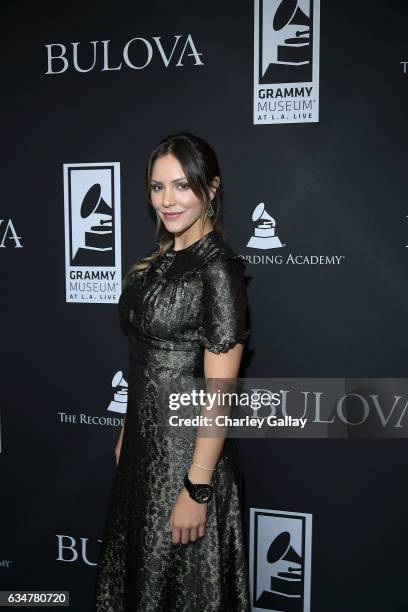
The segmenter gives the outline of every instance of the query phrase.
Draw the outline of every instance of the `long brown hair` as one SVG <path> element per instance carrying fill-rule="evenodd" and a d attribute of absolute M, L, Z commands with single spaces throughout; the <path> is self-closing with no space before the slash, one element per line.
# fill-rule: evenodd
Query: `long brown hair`
<path fill-rule="evenodd" d="M 216 154 L 210 145 L 199 137 L 187 132 L 182 132 L 166 136 L 156 147 L 152 152 L 148 161 L 145 176 L 145 187 L 147 199 L 151 204 L 151 175 L 154 163 L 157 159 L 169 154 L 173 155 L 181 164 L 188 182 L 193 192 L 202 203 L 202 208 L 200 220 L 200 230 L 202 235 L 207 216 L 207 212 L 211 204 L 215 213 L 210 219 L 211 225 L 220 235 L 224 236 L 221 205 L 222 195 L 222 183 L 220 169 Z M 124 279 L 125 284 L 131 272 L 144 270 L 153 260 L 162 255 L 170 248 L 174 247 L 174 235 L 167 230 L 156 211 L 156 227 L 155 234 L 157 238 L 158 246 L 153 253 L 137 261 L 129 270 Z M 211 201 L 208 191 L 215 176 L 220 177 L 220 182 Z"/>

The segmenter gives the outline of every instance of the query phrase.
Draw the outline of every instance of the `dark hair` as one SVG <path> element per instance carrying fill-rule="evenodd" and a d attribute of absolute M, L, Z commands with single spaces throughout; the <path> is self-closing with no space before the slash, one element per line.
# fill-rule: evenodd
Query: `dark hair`
<path fill-rule="evenodd" d="M 222 183 L 219 165 L 216 154 L 210 145 L 199 137 L 187 132 L 183 132 L 166 136 L 156 147 L 152 152 L 148 161 L 145 176 L 145 186 L 147 198 L 150 203 L 151 177 L 153 166 L 156 160 L 168 154 L 173 155 L 180 163 L 193 193 L 199 198 L 203 205 L 200 221 L 201 233 L 203 235 L 203 229 L 206 219 L 210 219 L 211 225 L 220 235 L 224 236 L 221 205 L 222 195 Z M 151 261 L 162 255 L 170 248 L 174 247 L 174 235 L 167 230 L 156 211 L 156 235 L 158 239 L 158 248 L 151 254 L 137 261 L 127 273 L 124 280 L 126 281 L 131 272 L 145 269 Z M 220 183 L 212 200 L 208 197 L 208 190 L 215 176 L 220 177 Z M 211 204 L 215 213 L 211 218 L 207 217 L 207 212 Z"/>

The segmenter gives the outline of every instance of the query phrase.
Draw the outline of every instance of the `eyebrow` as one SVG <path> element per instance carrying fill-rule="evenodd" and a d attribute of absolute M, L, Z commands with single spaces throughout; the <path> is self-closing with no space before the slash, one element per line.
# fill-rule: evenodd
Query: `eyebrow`
<path fill-rule="evenodd" d="M 183 176 L 183 177 L 178 178 L 171 181 L 171 183 L 175 183 L 182 180 L 186 180 L 186 177 Z M 163 184 L 159 181 L 156 181 L 152 179 L 151 180 L 150 182 L 158 184 Z"/>

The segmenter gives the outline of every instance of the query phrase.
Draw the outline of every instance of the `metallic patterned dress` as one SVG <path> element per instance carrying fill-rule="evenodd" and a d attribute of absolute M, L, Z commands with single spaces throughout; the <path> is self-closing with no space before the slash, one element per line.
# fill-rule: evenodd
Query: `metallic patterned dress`
<path fill-rule="evenodd" d="M 160 390 L 168 383 L 175 383 L 184 390 L 194 389 L 196 379 L 204 377 L 204 347 L 215 353 L 226 352 L 238 342 L 244 344 L 250 332 L 246 327 L 247 301 L 244 275 L 245 263 L 228 245 L 215 229 L 187 248 L 177 251 L 171 249 L 148 265 L 146 270 L 133 272 L 123 290 L 119 302 L 120 325 L 129 340 L 128 403 L 120 459 L 115 471 L 101 543 L 96 574 L 93 609 L 97 612 L 249 612 L 248 570 L 242 530 L 241 499 L 242 479 L 235 439 L 227 437 L 213 476 L 214 494 L 208 505 L 204 536 L 189 544 L 173 545 L 168 525 L 171 511 L 183 486 L 183 478 L 192 462 L 196 431 L 160 426 Z"/>

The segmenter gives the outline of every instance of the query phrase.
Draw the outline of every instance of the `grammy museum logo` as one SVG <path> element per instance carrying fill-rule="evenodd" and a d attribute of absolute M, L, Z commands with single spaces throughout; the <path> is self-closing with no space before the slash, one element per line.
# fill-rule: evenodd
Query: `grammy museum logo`
<path fill-rule="evenodd" d="M 311 586 L 312 520 L 312 514 L 277 511 L 268 509 L 250 508 L 250 547 L 249 551 L 250 565 L 250 584 L 251 608 L 253 612 L 259 612 L 267 610 L 274 612 L 310 612 Z"/>
<path fill-rule="evenodd" d="M 121 291 L 121 242 L 120 189 L 120 162 L 106 163 L 68 163 L 63 165 L 64 177 L 65 245 L 66 283 L 66 302 L 85 303 L 118 303 Z"/>
<path fill-rule="evenodd" d="M 320 0 L 255 0 L 254 25 L 254 124 L 303 123 L 319 121 L 319 40 L 320 16 Z"/>

